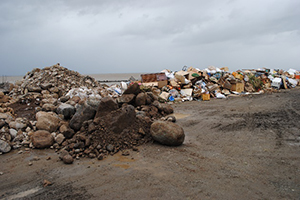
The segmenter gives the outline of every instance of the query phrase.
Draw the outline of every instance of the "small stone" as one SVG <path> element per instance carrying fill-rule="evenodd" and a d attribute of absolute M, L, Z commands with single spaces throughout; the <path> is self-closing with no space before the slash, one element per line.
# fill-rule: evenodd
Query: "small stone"
<path fill-rule="evenodd" d="M 7 153 L 10 151 L 11 151 L 11 146 L 6 142 L 2 140 L 0 140 L 0 152 Z"/>
<path fill-rule="evenodd" d="M 166 121 L 175 122 L 176 122 L 176 117 L 174 116 L 168 116 L 167 118 L 166 116 Z"/>
<path fill-rule="evenodd" d="M 45 179 L 43 182 L 43 187 L 49 186 L 53 184 L 49 181 Z"/>
<path fill-rule="evenodd" d="M 99 160 L 103 160 L 104 159 L 104 155 L 103 154 L 99 154 L 97 158 Z"/>
<path fill-rule="evenodd" d="M 143 128 L 139 128 L 138 134 L 139 132 L 141 135 L 145 135 L 145 130 L 144 132 Z"/>
<path fill-rule="evenodd" d="M 60 145 L 62 144 L 65 139 L 65 136 L 64 135 L 60 133 L 61 134 L 59 134 L 55 137 L 55 141 Z"/>
<path fill-rule="evenodd" d="M 13 137 L 11 138 L 15 138 L 17 135 L 17 130 L 11 128 L 10 130 L 9 128 L 10 135 Z"/>
<path fill-rule="evenodd" d="M 21 149 L 19 152 L 18 150 L 18 154 L 22 154 L 23 152 Z"/>
<path fill-rule="evenodd" d="M 47 160 L 51 160 L 51 157 L 50 156 L 45 159 Z"/>
<path fill-rule="evenodd" d="M 75 149 L 74 153 L 75 152 L 76 153 L 80 153 L 82 151 L 79 149 Z"/>
<path fill-rule="evenodd" d="M 112 144 L 108 144 L 106 147 L 106 148 L 109 152 L 113 152 L 114 150 L 114 146 Z"/>
<path fill-rule="evenodd" d="M 31 166 L 34 164 L 31 162 L 29 162 L 28 165 Z"/>
<path fill-rule="evenodd" d="M 95 158 L 97 156 L 93 153 L 90 153 L 89 156 L 89 158 Z"/>
<path fill-rule="evenodd" d="M 123 152 L 122 151 L 122 156 L 129 156 L 130 154 L 131 153 L 127 150 Z"/>
<path fill-rule="evenodd" d="M 32 159 L 32 161 L 36 161 L 40 160 L 40 158 L 36 156 Z"/>
<path fill-rule="evenodd" d="M 72 164 L 74 160 L 72 156 L 68 154 L 64 156 L 63 157 L 63 162 L 66 164 Z"/>
<path fill-rule="evenodd" d="M 139 149 L 138 148 L 134 146 L 133 148 L 132 146 L 132 150 L 135 151 L 139 151 Z"/>

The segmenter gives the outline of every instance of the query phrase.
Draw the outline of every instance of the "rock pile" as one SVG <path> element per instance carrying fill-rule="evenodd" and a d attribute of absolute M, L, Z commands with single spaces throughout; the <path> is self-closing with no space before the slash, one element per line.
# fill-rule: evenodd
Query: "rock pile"
<path fill-rule="evenodd" d="M 17 149 L 23 146 L 33 148 L 52 148 L 61 153 L 61 159 L 67 164 L 73 163 L 73 159 L 79 159 L 83 157 L 96 158 L 100 160 L 107 156 L 128 149 L 138 150 L 136 149 L 140 145 L 154 140 L 150 132 L 151 125 L 154 121 L 174 112 L 171 105 L 158 102 L 159 99 L 155 92 L 148 89 L 147 91 L 141 89 L 138 83 L 131 84 L 127 89 L 122 91 L 123 95 L 117 94 L 110 88 L 99 85 L 92 77 L 82 76 L 78 73 L 62 67 L 57 64 L 51 67 L 47 67 L 43 69 L 35 69 L 25 75 L 23 80 L 17 83 L 9 93 L 9 96 L 1 94 L 1 100 L 6 99 L 0 105 L 0 153 L 6 153 L 13 149 Z M 185 135 L 177 138 L 181 141 L 176 143 L 176 136 L 172 144 L 161 142 L 162 144 L 173 145 L 181 145 Z M 172 129 L 164 129 L 170 132 L 174 131 L 179 127 L 167 126 Z"/>
<path fill-rule="evenodd" d="M 11 94 L 15 94 L 19 95 L 22 94 L 26 94 L 30 92 L 34 92 L 39 93 L 44 90 L 48 91 L 51 95 L 55 94 L 60 97 L 66 94 L 70 89 L 74 88 L 78 88 L 83 86 L 90 89 L 99 86 L 98 82 L 93 78 L 89 76 L 83 76 L 76 72 L 63 67 L 57 64 L 50 67 L 46 67 L 42 69 L 36 68 L 26 74 L 21 81 L 16 82 L 15 86 Z"/>

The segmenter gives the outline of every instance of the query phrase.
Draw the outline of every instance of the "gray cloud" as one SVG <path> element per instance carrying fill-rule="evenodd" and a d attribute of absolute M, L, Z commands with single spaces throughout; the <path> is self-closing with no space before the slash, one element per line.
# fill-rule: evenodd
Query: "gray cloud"
<path fill-rule="evenodd" d="M 0 54 L 2 75 L 23 75 L 35 67 L 49 66 L 58 62 L 70 69 L 85 73 L 150 72 L 156 72 L 166 68 L 173 70 L 178 70 L 184 65 L 202 68 L 212 65 L 219 67 L 227 66 L 232 70 L 263 67 L 276 68 L 299 68 L 300 36 L 300 11 L 300 2 L 296 0 L 289 0 L 283 1 L 277 0 L 253 1 L 239 0 L 217 1 L 191 0 L 187 1 L 171 0 L 158 1 L 132 0 L 127 1 L 89 0 L 85 1 L 77 0 L 49 1 L 27 0 L 1 0 L 0 5 Z"/>

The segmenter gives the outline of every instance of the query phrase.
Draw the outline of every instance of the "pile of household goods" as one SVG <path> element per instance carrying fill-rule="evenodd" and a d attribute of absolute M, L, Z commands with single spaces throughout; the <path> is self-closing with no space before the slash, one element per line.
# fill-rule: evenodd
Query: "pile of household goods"
<path fill-rule="evenodd" d="M 300 74 L 298 70 L 291 69 L 287 71 L 280 70 L 266 69 L 267 68 L 252 70 L 240 70 L 230 73 L 228 68 L 218 68 L 211 66 L 203 70 L 191 67 L 185 67 L 179 71 L 173 72 L 169 70 L 164 70 L 160 73 L 144 74 L 141 75 L 141 85 L 145 87 L 153 86 L 158 88 L 160 91 L 159 97 L 166 101 L 206 100 L 210 100 L 210 98 L 225 98 L 228 96 L 232 96 L 262 93 L 266 91 L 271 91 L 296 87 L 299 83 L 299 78 Z"/>

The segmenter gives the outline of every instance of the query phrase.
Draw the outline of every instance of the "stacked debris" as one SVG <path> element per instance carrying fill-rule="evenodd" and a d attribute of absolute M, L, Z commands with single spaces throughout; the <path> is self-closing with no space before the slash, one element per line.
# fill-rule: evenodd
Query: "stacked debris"
<path fill-rule="evenodd" d="M 153 86 L 158 88 L 159 97 L 164 101 L 180 101 L 203 100 L 210 100 L 210 98 L 226 98 L 230 96 L 253 94 L 262 93 L 265 91 L 274 91 L 274 89 L 282 89 L 293 88 L 299 84 L 299 71 L 291 69 L 285 73 L 281 70 L 260 69 L 254 70 L 240 70 L 230 73 L 228 68 L 218 68 L 211 66 L 203 70 L 198 69 L 191 67 L 190 68 L 184 67 L 183 70 L 173 72 L 169 70 L 164 70 L 160 73 L 146 74 L 141 74 L 141 84 L 146 87 Z"/>
<path fill-rule="evenodd" d="M 22 147 L 31 148 L 53 148 L 58 152 L 62 152 L 62 160 L 66 163 L 72 163 L 74 158 L 78 159 L 84 157 L 103 159 L 106 155 L 112 155 L 120 151 L 125 155 L 129 155 L 127 149 L 138 150 L 138 146 L 148 142 L 153 141 L 151 134 L 151 125 L 156 120 L 173 113 L 173 108 L 168 104 L 160 103 L 154 89 L 156 88 L 144 90 L 138 83 L 127 84 L 119 86 L 107 86 L 99 85 L 92 77 L 82 76 L 78 73 L 62 67 L 57 64 L 53 66 L 42 69 L 35 69 L 29 73 L 11 89 L 8 96 L 1 92 L 0 97 L 0 153 L 6 153 L 13 149 L 18 149 Z M 163 125 L 159 124 L 155 126 L 159 130 L 166 130 L 174 135 L 172 129 L 180 135 L 180 142 L 176 137 L 167 142 L 165 138 L 165 133 L 154 131 L 156 137 L 153 139 L 166 145 L 178 145 L 182 144 L 184 137 L 183 131 L 168 122 L 163 122 Z M 162 118 L 174 122 L 174 119 Z"/>

